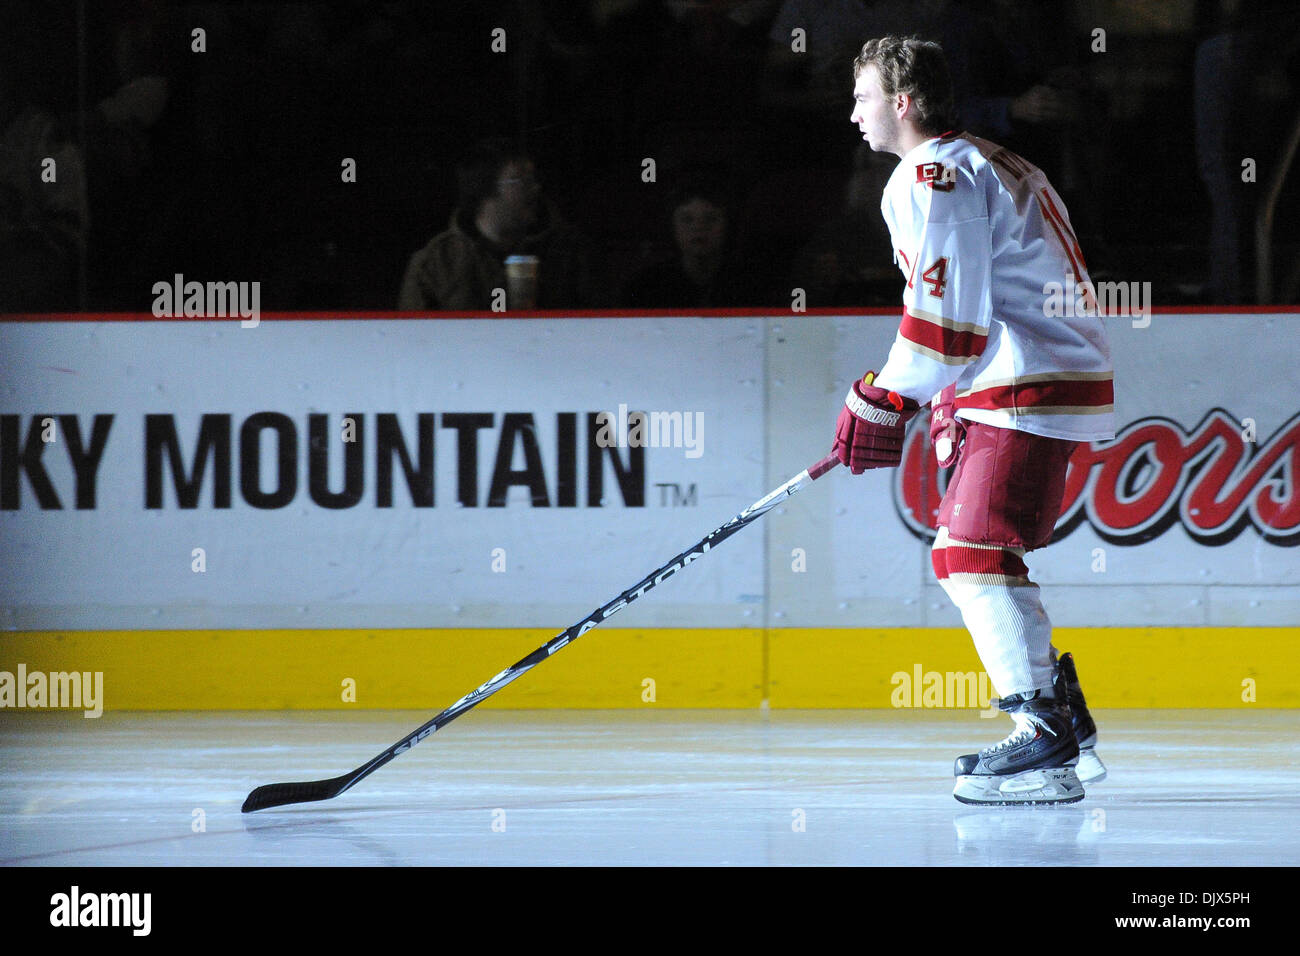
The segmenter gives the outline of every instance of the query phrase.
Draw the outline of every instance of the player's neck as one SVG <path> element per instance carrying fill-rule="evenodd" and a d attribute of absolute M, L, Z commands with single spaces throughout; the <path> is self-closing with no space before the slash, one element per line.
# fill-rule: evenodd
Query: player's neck
<path fill-rule="evenodd" d="M 901 158 L 923 143 L 936 137 L 923 131 L 916 126 L 905 121 L 900 126 L 896 149 L 897 155 Z"/>

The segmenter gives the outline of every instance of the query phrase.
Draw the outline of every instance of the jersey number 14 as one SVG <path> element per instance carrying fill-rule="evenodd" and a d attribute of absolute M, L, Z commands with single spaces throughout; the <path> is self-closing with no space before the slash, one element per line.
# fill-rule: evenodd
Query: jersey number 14
<path fill-rule="evenodd" d="M 922 273 L 922 281 L 928 288 L 928 295 L 942 299 L 946 285 L 946 272 L 948 264 L 948 257 L 940 257 Z M 909 278 L 908 287 L 914 288 L 913 281 Z"/>

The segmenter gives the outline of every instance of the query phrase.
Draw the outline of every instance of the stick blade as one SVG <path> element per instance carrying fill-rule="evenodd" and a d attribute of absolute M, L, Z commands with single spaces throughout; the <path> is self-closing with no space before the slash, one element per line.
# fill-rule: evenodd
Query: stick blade
<path fill-rule="evenodd" d="M 327 780 L 307 782 L 279 783 L 260 786 L 249 793 L 241 809 L 242 814 L 283 805 L 319 801 L 329 799 L 341 793 L 345 787 L 350 775 Z"/>

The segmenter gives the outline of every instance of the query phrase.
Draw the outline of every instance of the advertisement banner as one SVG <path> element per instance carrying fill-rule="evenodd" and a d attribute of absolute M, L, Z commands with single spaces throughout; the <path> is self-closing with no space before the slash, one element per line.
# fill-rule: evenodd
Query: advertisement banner
<path fill-rule="evenodd" d="M 0 627 L 10 630 L 244 628 L 565 627 L 827 452 L 847 383 L 884 361 L 898 323 L 895 315 L 507 319 L 266 319 L 252 329 L 229 320 L 0 323 Z M 1156 314 L 1139 322 L 1110 319 L 1119 435 L 1075 452 L 1055 541 L 1026 560 L 1055 624 L 1073 627 L 1288 625 L 1300 623 L 1300 407 L 1292 390 L 1294 314 Z M 610 624 L 615 628 L 960 627 L 962 623 L 930 572 L 928 548 L 947 475 L 936 467 L 923 414 L 914 419 L 901 468 L 854 477 L 838 469 Z"/>
<path fill-rule="evenodd" d="M 4 628 L 563 627 L 619 592 L 756 498 L 763 479 L 763 341 L 761 320 L 622 319 L 269 321 L 250 329 L 229 321 L 0 324 L 4 384 L 0 412 L 0 557 Z M 753 626 L 762 591 L 762 535 L 753 533 L 637 608 L 639 626 L 684 622 L 700 627 Z"/>

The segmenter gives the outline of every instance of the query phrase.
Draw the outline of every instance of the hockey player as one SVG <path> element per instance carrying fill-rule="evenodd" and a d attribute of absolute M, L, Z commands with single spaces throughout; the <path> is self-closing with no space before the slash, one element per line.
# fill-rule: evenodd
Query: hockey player
<path fill-rule="evenodd" d="M 1113 438 L 1112 369 L 1105 330 L 1096 309 L 1083 259 L 1063 203 L 1040 170 L 1014 153 L 985 140 L 953 131 L 953 94 L 944 55 L 938 43 L 888 36 L 867 42 L 854 62 L 854 107 L 851 117 L 872 149 L 901 157 L 883 193 L 881 207 L 906 284 L 901 325 L 883 368 L 851 386 L 838 420 L 833 450 L 852 472 L 899 465 L 906 422 L 926 404 L 932 405 L 931 431 L 942 466 L 957 465 L 941 504 L 932 557 L 936 576 L 958 609 L 1015 729 L 1002 742 L 956 760 L 954 797 L 965 803 L 1069 803 L 1083 798 L 1083 783 L 1106 773 L 1093 748 L 1096 734 L 1069 654 L 1057 656 L 1037 585 L 1030 582 L 1023 555 L 1048 543 L 1062 504 L 1067 463 L 1078 442 Z M 1049 309 L 1049 291 L 1082 296 L 1086 309 Z"/>

